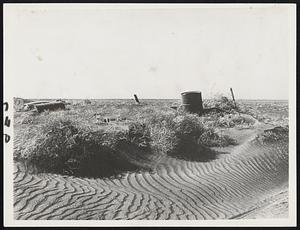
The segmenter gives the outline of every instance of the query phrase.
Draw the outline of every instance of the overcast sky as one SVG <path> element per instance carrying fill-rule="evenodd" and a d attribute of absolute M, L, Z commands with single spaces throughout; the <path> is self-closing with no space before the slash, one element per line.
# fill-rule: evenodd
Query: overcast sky
<path fill-rule="evenodd" d="M 130 98 L 135 93 L 141 98 L 180 98 L 180 93 L 189 90 L 200 90 L 204 99 L 219 93 L 230 94 L 229 87 L 233 88 L 237 99 L 288 99 L 288 80 L 290 73 L 291 51 L 289 47 L 291 41 L 291 12 L 288 8 L 271 5 L 267 7 L 201 7 L 188 6 L 174 7 L 156 7 L 142 6 L 126 8 L 74 5 L 63 5 L 55 6 L 43 5 L 39 6 L 29 4 L 25 5 L 5 5 L 5 60 L 6 76 L 16 84 L 15 96 L 26 98 Z"/>

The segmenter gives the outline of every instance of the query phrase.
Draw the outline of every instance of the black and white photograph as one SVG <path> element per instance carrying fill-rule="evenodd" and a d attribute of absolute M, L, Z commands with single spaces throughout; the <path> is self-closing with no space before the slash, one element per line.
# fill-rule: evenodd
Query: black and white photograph
<path fill-rule="evenodd" d="M 234 225 L 296 226 L 296 6 L 292 4 L 66 4 L 42 4 L 4 4 L 4 134 L 4 189 L 5 223 L 10 226 L 60 226 L 147 225 L 205 226 Z"/>

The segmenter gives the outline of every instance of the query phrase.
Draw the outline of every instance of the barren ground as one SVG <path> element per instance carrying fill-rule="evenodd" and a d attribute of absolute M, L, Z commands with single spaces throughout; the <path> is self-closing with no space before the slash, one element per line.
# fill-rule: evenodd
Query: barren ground
<path fill-rule="evenodd" d="M 267 129 L 287 123 L 287 103 L 281 102 L 248 102 L 248 106 L 257 111 L 264 119 L 257 122 L 252 129 L 238 129 L 234 128 L 224 129 L 226 133 L 238 141 L 238 145 L 224 148 L 215 148 L 222 153 L 216 159 L 204 162 L 181 160 L 167 156 L 158 157 L 154 159 L 155 165 L 153 172 L 128 172 L 114 178 L 83 178 L 47 173 L 33 174 L 27 173 L 19 163 L 15 163 L 14 180 L 14 211 L 15 219 L 102 219 L 117 220 L 124 219 L 128 220 L 135 219 L 202 219 L 275 218 L 288 218 L 288 141 L 279 140 L 271 143 L 262 143 L 254 138 Z M 21 136 L 22 127 L 15 127 L 16 137 Z"/>

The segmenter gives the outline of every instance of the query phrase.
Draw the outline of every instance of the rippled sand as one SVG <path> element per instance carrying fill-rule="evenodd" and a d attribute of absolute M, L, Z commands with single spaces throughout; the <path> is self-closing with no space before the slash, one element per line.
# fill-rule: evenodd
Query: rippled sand
<path fill-rule="evenodd" d="M 200 162 L 180 160 L 165 156 L 159 159 L 153 172 L 127 173 L 120 178 L 110 179 L 98 179 L 80 178 L 51 174 L 28 174 L 17 164 L 15 165 L 14 180 L 14 211 L 15 219 L 107 219 L 111 220 L 124 219 L 128 220 L 135 219 L 183 219 L 187 220 L 196 219 L 223 219 L 246 218 L 288 217 L 288 142 L 283 140 L 266 144 L 253 139 L 257 134 L 263 131 L 264 127 L 259 127 L 253 130 L 231 130 L 231 135 L 239 138 L 239 145 L 218 150 L 228 153 L 219 155 L 218 159 L 207 162 Z"/>

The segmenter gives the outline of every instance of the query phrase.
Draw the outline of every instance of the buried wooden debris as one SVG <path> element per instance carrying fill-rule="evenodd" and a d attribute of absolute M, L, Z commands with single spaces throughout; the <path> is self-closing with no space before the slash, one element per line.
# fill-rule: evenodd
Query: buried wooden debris
<path fill-rule="evenodd" d="M 118 122 L 128 120 L 126 118 L 122 118 L 116 117 L 118 118 L 114 117 L 109 118 L 111 117 L 106 117 L 108 118 L 104 118 L 103 121 L 103 122 L 108 123 L 114 121 Z"/>
<path fill-rule="evenodd" d="M 124 117 L 104 117 L 100 114 L 98 113 L 96 113 L 92 116 L 95 117 L 98 122 L 103 123 L 109 123 L 113 121 L 119 122 L 124 121 L 125 121 L 128 119 Z"/>
<path fill-rule="evenodd" d="M 46 104 L 46 105 L 53 103 L 63 103 L 64 105 L 68 105 L 72 104 L 69 102 L 67 103 L 66 101 L 59 99 L 58 99 L 54 101 L 53 100 L 51 101 L 42 101 L 44 100 L 39 101 L 35 101 L 29 102 L 24 104 L 22 110 L 25 111 L 29 111 L 35 109 L 36 109 L 37 104 L 38 105 L 42 105 Z"/>
<path fill-rule="evenodd" d="M 32 101 L 34 102 L 25 103 L 23 107 L 23 110 L 27 111 L 30 110 L 34 109 L 36 105 L 41 104 L 48 103 L 51 101 Z"/>
<path fill-rule="evenodd" d="M 109 118 L 105 118 L 104 117 L 103 122 L 108 123 L 111 121 L 112 121 L 114 120 Z"/>
<path fill-rule="evenodd" d="M 52 110 L 65 109 L 65 104 L 63 102 L 57 101 L 53 101 L 55 102 L 51 102 L 40 104 L 35 105 L 36 110 L 40 113 L 46 110 Z"/>

